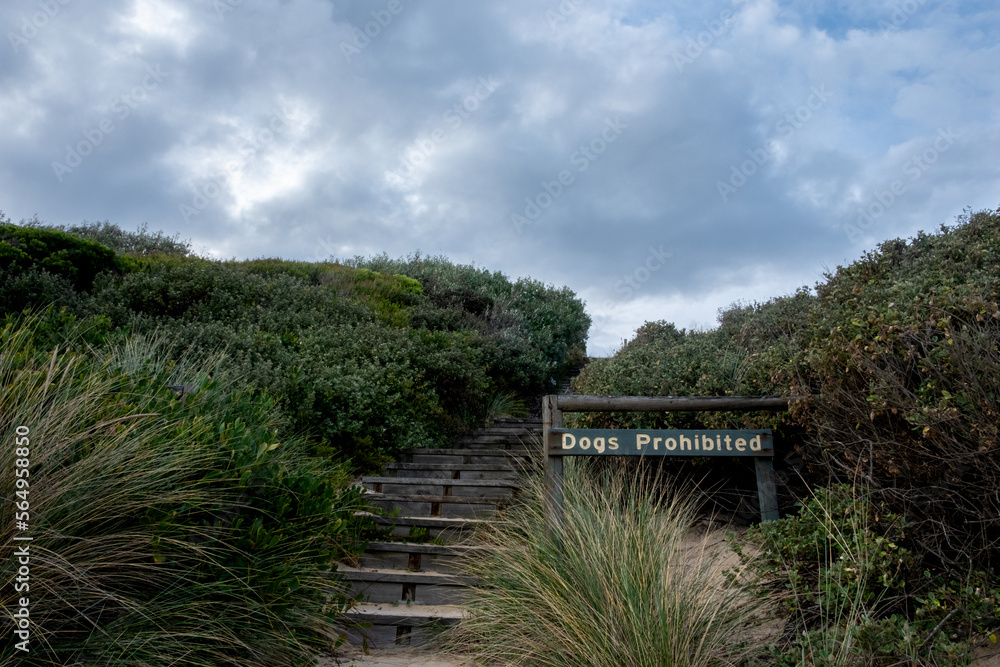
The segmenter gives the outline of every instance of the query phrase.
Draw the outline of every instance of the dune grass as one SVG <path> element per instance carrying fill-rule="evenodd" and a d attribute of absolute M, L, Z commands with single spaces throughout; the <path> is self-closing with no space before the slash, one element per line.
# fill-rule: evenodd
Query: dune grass
<path fill-rule="evenodd" d="M 598 483 L 589 478 L 575 461 L 567 461 L 565 476 L 565 518 L 561 530 L 551 535 L 544 525 L 541 481 L 532 480 L 526 499 L 484 534 L 484 539 L 495 548 L 490 554 L 470 561 L 468 571 L 482 581 L 470 606 L 471 614 L 446 640 L 449 646 L 473 651 L 478 657 L 494 664 L 563 667 L 678 666 L 740 663 L 752 649 L 740 644 L 759 618 L 765 602 L 750 596 L 725 576 L 705 537 L 693 537 L 692 527 L 697 507 L 680 492 L 664 497 L 656 485 L 628 475 L 606 474 Z"/>
<path fill-rule="evenodd" d="M 5 566 L 0 581 L 3 635 L 12 636 L 10 615 L 20 597 L 30 598 L 31 653 L 27 656 L 5 641 L 0 649 L 0 663 L 104 665 L 293 665 L 310 663 L 312 656 L 337 640 L 332 619 L 351 602 L 327 570 L 338 550 L 351 548 L 347 524 L 359 503 L 357 495 L 345 490 L 347 473 L 307 459 L 295 451 L 294 443 L 278 443 L 268 400 L 251 396 L 226 370 L 221 358 L 172 361 L 163 357 L 164 341 L 135 337 L 103 349 L 49 349 L 36 345 L 37 319 L 12 320 L 0 333 L 0 431 L 11 445 L 18 426 L 30 430 L 30 542 L 30 591 L 15 592 L 13 568 Z M 14 446 L 0 448 L 0 546 L 12 555 L 15 544 Z M 194 383 L 194 391 L 180 398 L 166 387 L 174 383 Z"/>

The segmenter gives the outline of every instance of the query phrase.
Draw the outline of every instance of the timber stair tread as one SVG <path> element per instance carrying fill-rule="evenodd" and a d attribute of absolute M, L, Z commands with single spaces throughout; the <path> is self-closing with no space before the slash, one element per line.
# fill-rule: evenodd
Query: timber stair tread
<path fill-rule="evenodd" d="M 393 620 L 403 625 L 407 621 L 439 621 L 456 623 L 468 614 L 460 605 L 422 605 L 416 604 L 406 605 L 387 603 L 374 603 L 360 602 L 346 614 L 350 618 L 370 622 L 374 619 Z"/>
<path fill-rule="evenodd" d="M 439 463 L 391 463 L 386 465 L 386 471 L 432 470 L 448 471 L 450 470 L 459 471 L 483 471 L 496 472 L 511 471 L 510 466 L 503 464 L 475 463 L 471 464 Z"/>
<path fill-rule="evenodd" d="M 520 452 L 516 450 L 508 449 L 493 449 L 482 447 L 484 448 L 429 448 L 409 449 L 402 452 L 403 456 L 421 455 L 462 456 L 480 456 L 491 453 L 498 457 L 521 456 L 525 456 L 529 454 L 527 450 Z"/>
<path fill-rule="evenodd" d="M 475 586 L 479 581 L 474 577 L 445 573 L 426 571 L 419 571 L 415 572 L 407 570 L 387 568 L 358 568 L 343 564 L 339 564 L 337 570 L 346 581 L 357 582 L 355 581 L 376 582 L 383 581 L 405 583 L 416 583 L 459 586 Z"/>
<path fill-rule="evenodd" d="M 471 504 L 496 504 L 509 498 L 466 496 L 422 495 L 391 494 L 369 491 L 363 496 L 367 499 L 372 500 L 402 502 L 425 503 L 448 503 Z"/>
<path fill-rule="evenodd" d="M 368 542 L 367 551 L 415 553 L 443 555 L 466 555 L 490 552 L 490 547 L 479 545 L 442 545 L 430 543 L 391 541 L 380 541 L 376 542 Z"/>
<path fill-rule="evenodd" d="M 412 516 L 388 517 L 362 512 L 356 514 L 371 516 L 376 523 L 382 525 L 397 525 L 402 522 L 408 525 L 413 525 L 421 527 L 446 528 L 475 528 L 488 522 L 482 519 L 458 517 L 426 517 Z"/>
<path fill-rule="evenodd" d="M 523 431 L 496 431 L 480 432 L 472 434 L 463 434 L 455 437 L 455 442 L 478 441 L 498 441 L 502 443 L 509 441 L 526 439 L 530 440 L 535 437 L 535 433 L 527 429 Z"/>
<path fill-rule="evenodd" d="M 473 479 L 435 478 L 401 477 L 380 477 L 361 477 L 361 483 L 420 486 L 460 486 L 489 488 L 493 487 L 514 488 L 522 488 L 523 484 L 516 480 Z"/>

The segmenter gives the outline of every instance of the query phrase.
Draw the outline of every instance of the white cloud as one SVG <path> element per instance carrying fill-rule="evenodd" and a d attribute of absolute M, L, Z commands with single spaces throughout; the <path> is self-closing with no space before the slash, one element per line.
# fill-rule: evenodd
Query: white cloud
<path fill-rule="evenodd" d="M 120 23 L 122 33 L 133 40 L 140 51 L 144 42 L 151 41 L 162 41 L 172 45 L 182 52 L 189 46 L 198 29 L 186 8 L 169 0 L 133 0 L 131 12 L 122 16 Z"/>

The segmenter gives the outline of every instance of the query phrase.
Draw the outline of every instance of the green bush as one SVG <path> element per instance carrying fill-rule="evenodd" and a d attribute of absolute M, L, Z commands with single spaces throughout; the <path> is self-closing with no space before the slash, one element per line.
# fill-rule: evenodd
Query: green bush
<path fill-rule="evenodd" d="M 920 543 L 928 567 L 960 572 L 970 561 L 984 568 L 1000 554 L 1000 505 L 993 490 L 1000 484 L 1000 412 L 996 408 L 1000 368 L 1000 211 L 962 215 L 957 225 L 911 239 L 888 241 L 849 266 L 840 267 L 811 293 L 806 290 L 762 304 L 734 307 L 721 314 L 719 329 L 706 332 L 680 332 L 665 323 L 646 324 L 613 359 L 588 365 L 576 383 L 586 393 L 647 395 L 728 394 L 806 396 L 787 413 L 775 415 L 673 414 L 665 419 L 644 415 L 585 416 L 583 423 L 595 425 L 662 425 L 722 427 L 748 423 L 777 429 L 779 481 L 805 480 L 812 488 L 839 480 L 863 483 L 879 501 L 908 520 L 910 539 Z M 786 486 L 779 490 L 784 499 L 805 489 Z"/>
<path fill-rule="evenodd" d="M 349 488 L 350 473 L 305 457 L 299 442 L 278 439 L 275 405 L 266 395 L 247 391 L 223 356 L 167 358 L 165 341 L 135 336 L 110 340 L 103 352 L 84 353 L 88 342 L 68 332 L 57 350 L 39 346 L 51 334 L 33 318 L 5 323 L 0 368 L 0 432 L 12 443 L 18 426 L 30 429 L 30 477 L 17 487 L 30 499 L 32 659 L 57 664 L 106 665 L 303 665 L 339 639 L 333 625 L 352 601 L 330 568 L 334 559 L 359 552 L 362 526 L 354 511 L 362 507 L 358 490 Z M 11 554 L 15 544 L 14 503 L 0 507 L 0 541 Z M 5 610 L 15 608 L 14 570 L 7 570 L 0 595 Z M 14 471 L 15 449 L 0 450 L 0 465 Z M 0 494 L 14 499 L 14 475 L 0 481 Z M 3 663 L 21 654 L 8 642 L 0 650 Z M 179 398 L 168 385 L 193 384 L 195 389 Z"/>
<path fill-rule="evenodd" d="M 1000 385 L 1000 239 L 1000 213 L 982 212 L 962 218 L 955 228 L 943 228 L 939 234 L 887 242 L 861 260 L 843 268 L 817 288 L 818 302 L 797 363 L 809 379 L 805 386 L 814 399 L 802 409 L 826 460 L 840 476 L 855 475 L 911 522 L 910 532 L 936 565 L 961 572 L 970 561 L 982 565 L 997 555 L 996 545 L 1000 542 L 1000 504 L 992 491 L 1000 482 L 1000 459 L 995 455 L 1000 444 L 1000 414 L 996 409 L 996 387 Z"/>
<path fill-rule="evenodd" d="M 975 572 L 960 583 L 919 571 L 917 556 L 902 545 L 907 527 L 903 518 L 872 504 L 864 489 L 838 484 L 828 489 L 818 489 L 812 498 L 799 504 L 798 514 L 752 527 L 738 539 L 730 533 L 730 540 L 747 570 L 752 571 L 757 585 L 781 601 L 789 620 L 781 642 L 772 648 L 762 664 L 787 666 L 888 665 L 911 664 L 941 665 L 968 664 L 971 645 L 993 632 L 1000 617 L 1000 589 L 994 577 Z"/>
<path fill-rule="evenodd" d="M 11 224 L 0 224 L 0 269 L 11 277 L 34 270 L 43 272 L 66 279 L 77 292 L 89 291 L 96 276 L 103 272 L 122 272 L 127 268 L 127 262 L 112 250 L 96 242 L 85 240 L 58 230 L 24 227 Z"/>
<path fill-rule="evenodd" d="M 60 231 L 45 228 L 35 219 L 25 227 L 9 226 L 26 238 L 48 238 L 101 252 L 107 260 L 82 290 L 74 277 L 51 272 L 58 267 L 43 253 L 26 265 L 21 259 L 1 269 L 0 312 L 13 314 L 54 304 L 76 318 L 104 318 L 111 329 L 163 336 L 171 342 L 167 354 L 173 357 L 226 350 L 248 387 L 275 396 L 289 432 L 308 436 L 307 450 L 334 459 L 350 458 L 358 468 L 372 472 L 403 447 L 444 445 L 452 433 L 478 424 L 490 411 L 492 397 L 513 393 L 519 399 L 550 388 L 572 357 L 581 355 L 589 322 L 579 301 L 567 289 L 557 290 L 529 280 L 511 281 L 499 273 L 455 265 L 442 258 L 392 261 L 384 257 L 346 264 L 293 262 L 274 258 L 221 262 L 192 256 L 189 245 L 142 228 L 132 234 L 107 223 L 86 223 Z M 94 243 L 107 243 L 124 255 Z"/>
<path fill-rule="evenodd" d="M 128 232 L 106 221 L 90 223 L 86 222 L 76 225 L 54 227 L 72 235 L 93 241 L 110 248 L 119 253 L 137 256 L 164 255 L 182 257 L 191 255 L 191 241 L 179 241 L 179 235 L 168 237 L 160 231 L 153 233 L 149 231 L 147 223 L 143 223 L 135 232 Z M 41 226 L 40 221 L 32 220 L 30 224 Z"/>
<path fill-rule="evenodd" d="M 581 301 L 567 288 L 557 289 L 529 279 L 521 279 L 513 283 L 503 274 L 465 265 L 452 264 L 442 257 L 423 257 L 416 254 L 406 259 L 393 260 L 384 255 L 368 258 L 355 257 L 348 265 L 411 278 L 419 282 L 428 300 L 412 314 L 414 325 L 435 329 L 475 329 L 483 338 L 486 363 L 495 388 L 512 390 L 525 395 L 550 390 L 566 371 L 570 358 L 582 356 L 590 323 Z"/>

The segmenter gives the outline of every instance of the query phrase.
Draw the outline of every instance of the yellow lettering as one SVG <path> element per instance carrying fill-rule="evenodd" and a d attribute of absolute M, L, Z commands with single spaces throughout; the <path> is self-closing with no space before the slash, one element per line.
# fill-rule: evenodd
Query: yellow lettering
<path fill-rule="evenodd" d="M 572 434 L 568 433 L 562 433 L 562 449 L 572 449 L 575 445 L 576 439 Z"/>

